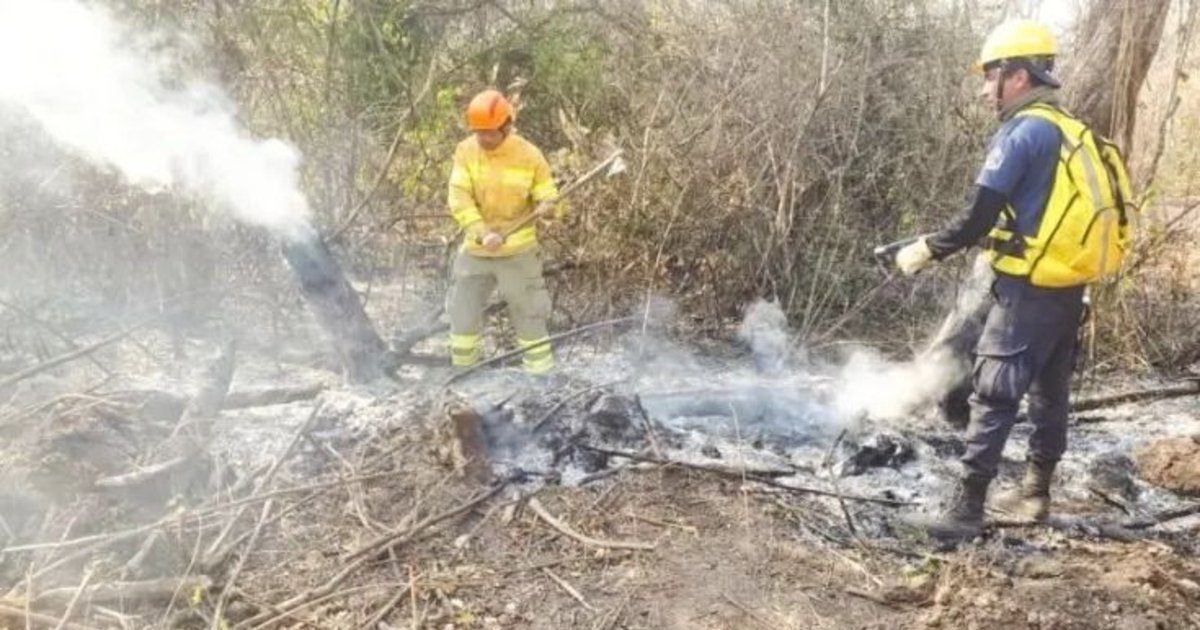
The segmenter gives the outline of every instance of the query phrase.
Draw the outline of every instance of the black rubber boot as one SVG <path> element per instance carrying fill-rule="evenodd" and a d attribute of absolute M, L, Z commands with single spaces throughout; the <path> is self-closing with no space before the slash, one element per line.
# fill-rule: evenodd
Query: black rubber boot
<path fill-rule="evenodd" d="M 1040 522 L 1046 519 L 1049 513 L 1050 499 L 1049 490 L 1056 465 L 1055 462 L 1040 462 L 1031 460 L 1027 462 L 1024 476 L 1020 484 L 1016 489 L 1002 493 L 996 497 L 995 505 L 997 509 L 1029 521 Z"/>
<path fill-rule="evenodd" d="M 961 481 L 953 499 L 941 514 L 935 517 L 921 517 L 910 519 L 911 523 L 932 537 L 944 542 L 955 542 L 973 538 L 983 530 L 984 505 L 990 480 L 986 480 L 970 477 Z"/>

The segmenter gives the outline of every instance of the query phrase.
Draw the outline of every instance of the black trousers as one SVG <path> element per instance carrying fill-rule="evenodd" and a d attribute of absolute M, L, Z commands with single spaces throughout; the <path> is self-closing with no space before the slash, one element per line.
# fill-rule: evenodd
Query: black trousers
<path fill-rule="evenodd" d="M 993 479 L 1023 398 L 1028 396 L 1029 418 L 1034 427 L 1029 446 L 1029 458 L 1041 462 L 1058 462 L 1066 448 L 1070 383 L 1076 350 L 1077 334 L 1083 311 L 1083 287 L 1056 289 L 1033 287 L 1026 280 L 1000 275 L 991 288 L 994 298 L 977 345 L 972 377 L 973 392 L 970 398 L 971 409 L 966 451 L 961 460 L 966 476 L 984 480 Z"/>

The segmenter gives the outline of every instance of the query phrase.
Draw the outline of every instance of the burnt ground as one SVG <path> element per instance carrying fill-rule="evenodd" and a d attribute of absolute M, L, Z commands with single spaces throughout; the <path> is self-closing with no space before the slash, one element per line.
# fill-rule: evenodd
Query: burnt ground
<path fill-rule="evenodd" d="M 8 387 L 0 416 L 0 515 L 0 627 L 91 628 L 262 628 L 797 629 L 808 628 L 1149 629 L 1200 628 L 1200 562 L 1196 515 L 1157 522 L 1154 515 L 1194 505 L 1188 497 L 1150 484 L 1132 459 L 1160 438 L 1179 441 L 1200 430 L 1200 399 L 1189 397 L 1091 411 L 1078 419 L 1071 458 L 1062 467 L 1055 521 L 1043 527 L 1011 522 L 997 513 L 986 535 L 952 549 L 938 548 L 905 528 L 900 515 L 933 507 L 952 477 L 957 435 L 922 413 L 889 421 L 825 417 L 821 402 L 830 379 L 816 374 L 763 376 L 733 353 L 718 360 L 659 347 L 648 360 L 645 340 L 618 335 L 562 348 L 566 379 L 531 384 L 504 367 L 440 388 L 449 372 L 415 364 L 403 370 L 398 384 L 348 388 L 334 375 L 282 352 L 264 353 L 250 343 L 239 352 L 226 407 L 212 418 L 190 408 L 221 366 L 216 344 L 192 340 L 187 361 L 171 358 L 169 341 L 152 330 L 94 355 L 122 375 L 106 379 L 87 363 L 75 363 Z M 472 480 L 457 469 L 446 410 L 462 402 L 484 412 L 485 438 L 493 455 L 492 479 Z M 294 402 L 264 405 L 248 396 L 281 387 L 299 389 Z M 1001 481 L 1013 482 L 1021 455 L 1019 427 Z M 683 398 L 693 418 L 655 412 Z M 642 410 L 621 405 L 640 396 L 661 406 Z M 1133 383 L 1113 380 L 1099 389 L 1130 389 Z M 696 412 L 714 400 L 732 410 Z M 587 446 L 638 457 L 599 456 Z"/>

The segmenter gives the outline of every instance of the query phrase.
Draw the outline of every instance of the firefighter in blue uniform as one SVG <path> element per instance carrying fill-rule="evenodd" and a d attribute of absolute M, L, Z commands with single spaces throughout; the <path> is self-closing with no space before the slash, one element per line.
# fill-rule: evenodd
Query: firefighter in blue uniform
<path fill-rule="evenodd" d="M 1022 399 L 1027 397 L 1029 418 L 1035 427 L 1030 437 L 1025 476 L 1018 488 L 999 500 L 1005 510 L 1038 521 L 1047 516 L 1052 475 L 1066 448 L 1069 391 L 1086 284 L 1111 274 L 1121 262 L 1129 233 L 1123 205 L 1129 198 L 1127 175 L 1114 147 L 1060 108 L 1057 93 L 1060 84 L 1052 73 L 1057 50 L 1053 36 L 1042 24 L 1021 19 L 1000 25 L 986 40 L 977 68 L 985 74 L 982 95 L 995 110 L 1002 123 L 990 142 L 970 209 L 944 229 L 899 251 L 895 261 L 902 272 L 911 275 L 929 264 L 982 241 L 996 275 L 992 290 L 994 299 L 975 350 L 967 447 L 962 459 L 963 473 L 957 494 L 940 516 L 914 520 L 935 538 L 960 539 L 977 535 L 982 528 L 985 502 Z"/>

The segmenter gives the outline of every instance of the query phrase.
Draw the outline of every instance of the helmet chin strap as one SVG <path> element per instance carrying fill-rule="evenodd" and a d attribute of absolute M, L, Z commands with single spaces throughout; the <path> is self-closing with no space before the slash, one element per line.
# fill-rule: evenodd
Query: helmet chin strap
<path fill-rule="evenodd" d="M 1001 62 L 998 68 L 998 77 L 995 90 L 995 111 L 998 115 L 1004 108 L 1002 100 L 1004 93 L 1004 83 L 1006 76 L 1007 66 L 1007 62 Z"/>

